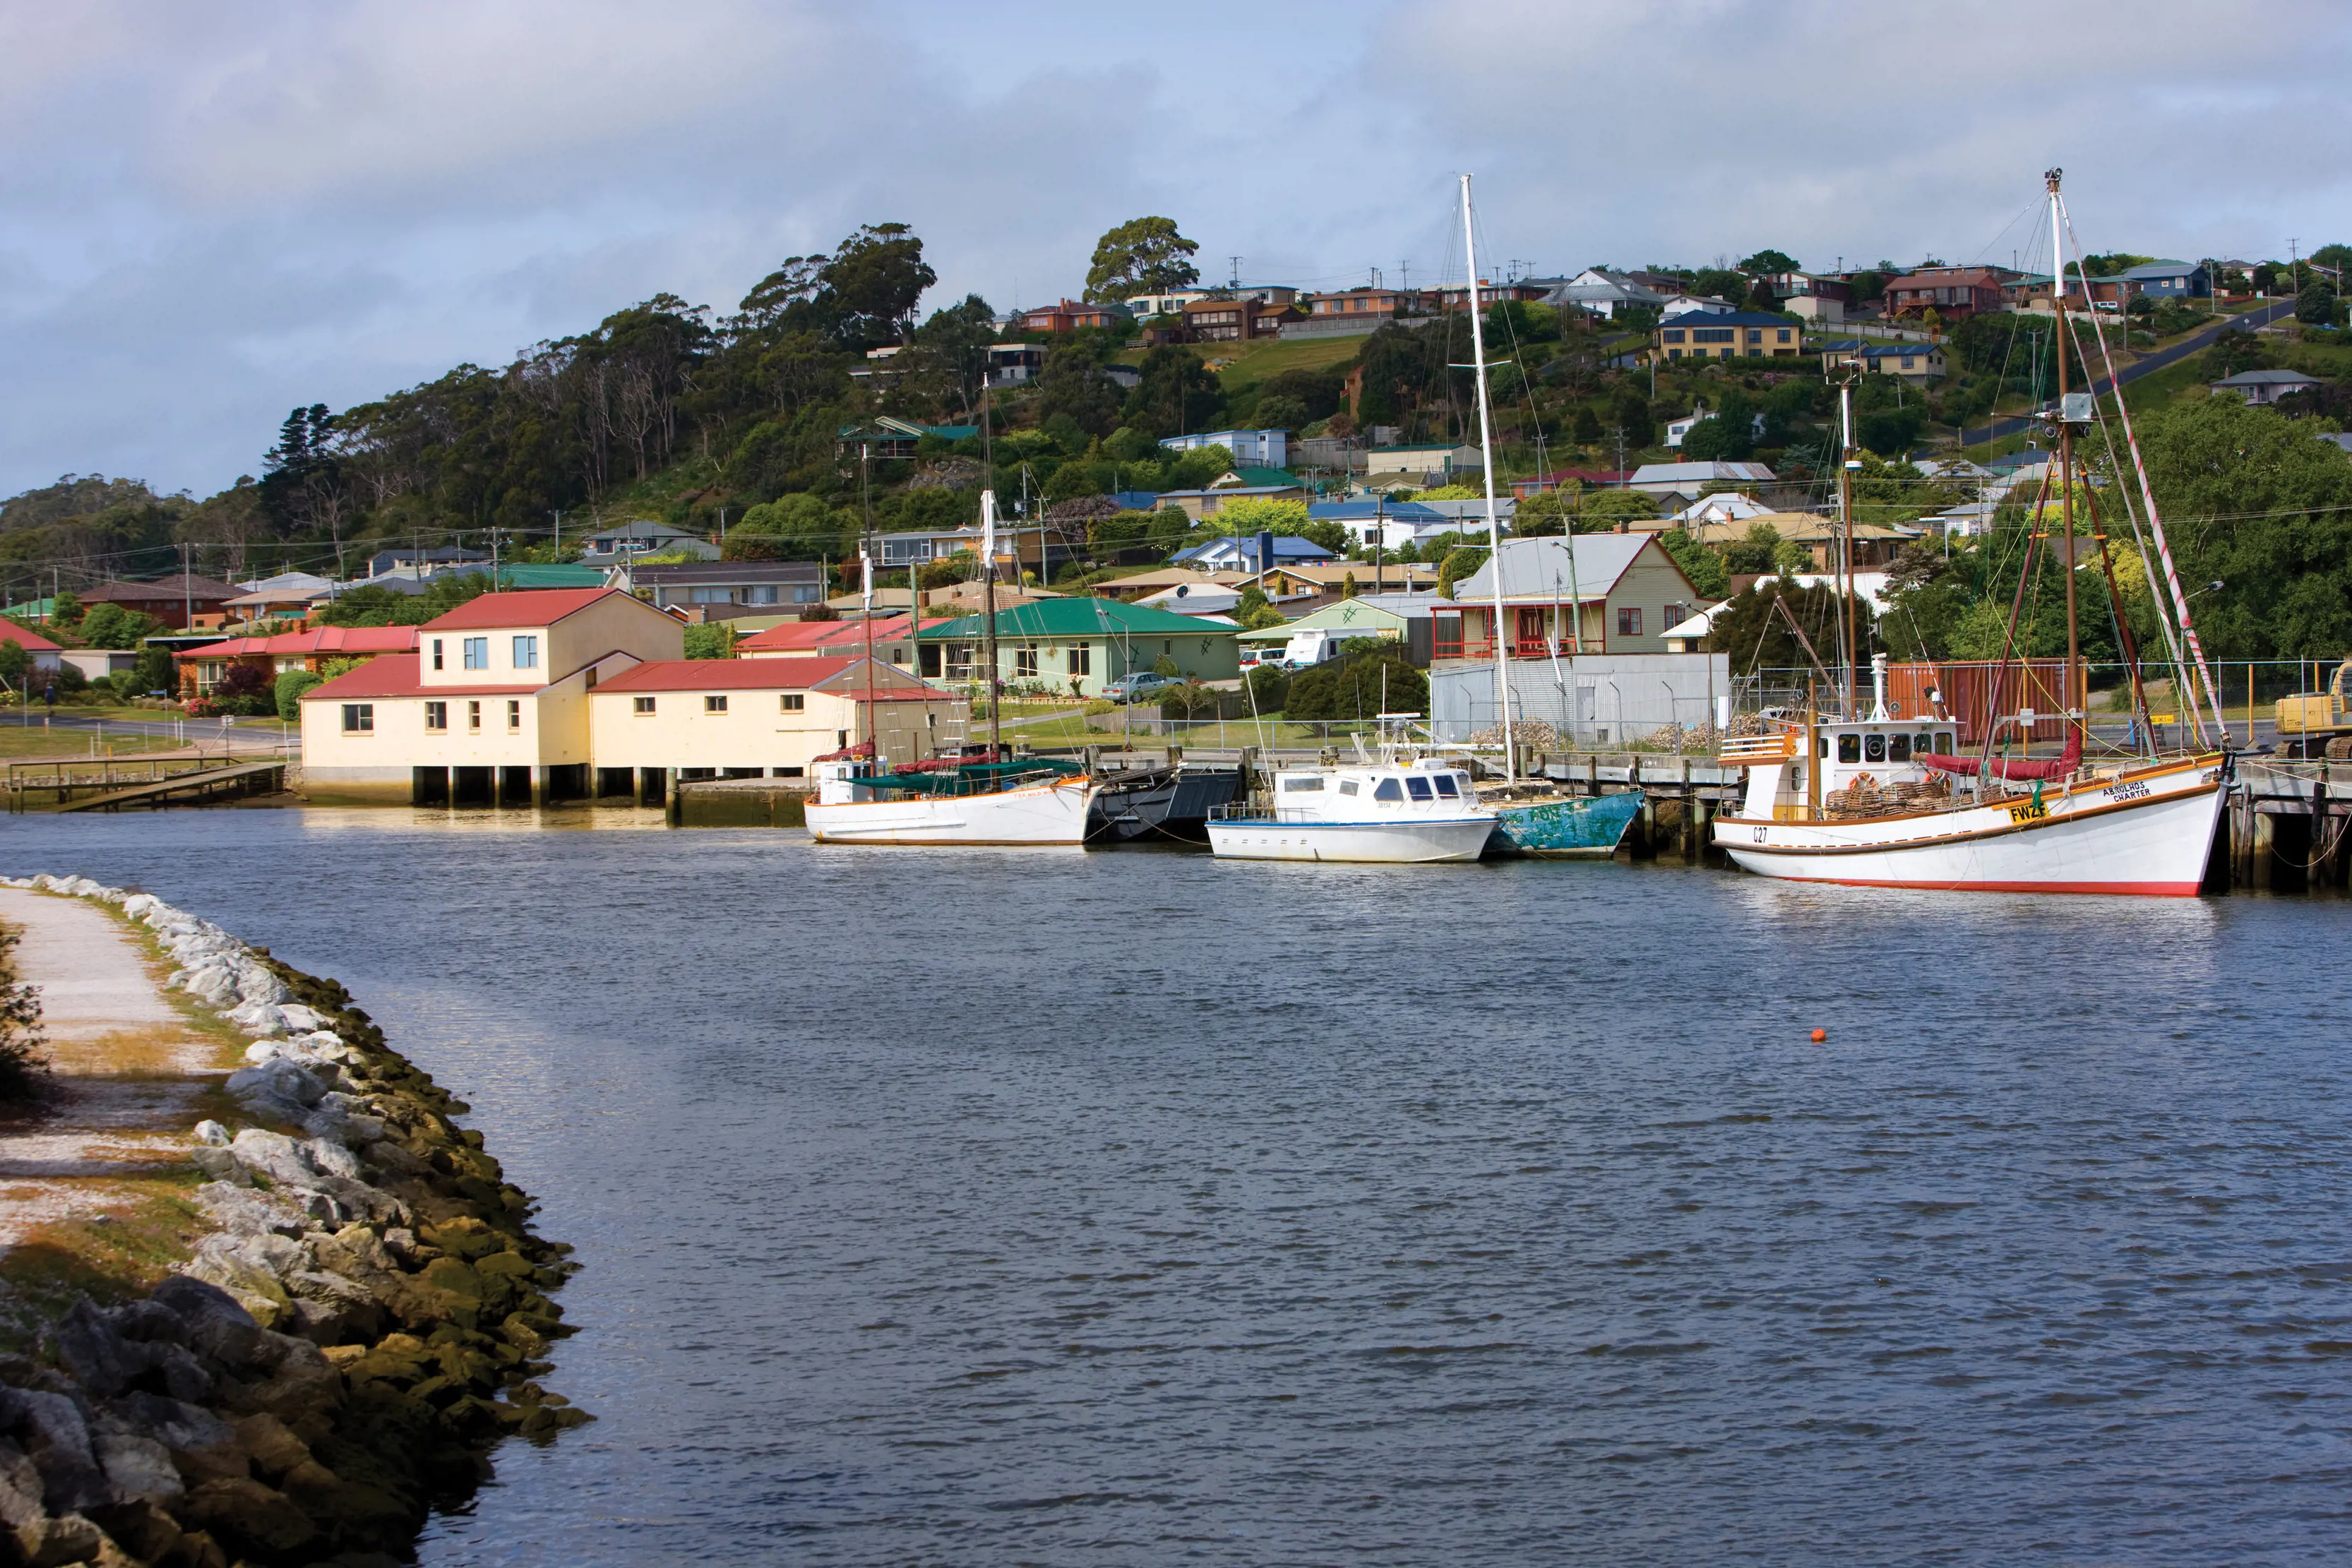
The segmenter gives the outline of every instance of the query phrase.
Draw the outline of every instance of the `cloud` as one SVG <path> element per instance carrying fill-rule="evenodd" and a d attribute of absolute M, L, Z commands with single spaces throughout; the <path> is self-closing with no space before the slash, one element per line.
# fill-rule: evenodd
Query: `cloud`
<path fill-rule="evenodd" d="M 1307 286 L 1459 273 L 1453 173 L 1477 172 L 1485 256 L 1547 270 L 1786 249 L 1808 261 L 1987 257 L 2027 247 L 2040 170 L 2059 162 L 2084 240 L 2099 249 L 2259 255 L 2335 239 L 2346 202 L 2347 13 L 2303 0 L 2219 12 L 2173 0 L 2034 5 L 1987 0 L 1960 18 L 1886 6 L 1733 0 L 1399 0 L 1383 7 L 1307 0 L 1204 57 L 1154 15 L 1052 0 L 1004 8 L 887 0 L 852 9 L 801 0 L 279 0 L 225 8 L 89 1 L 0 8 L 0 493 L 90 468 L 207 492 L 254 468 L 288 406 L 360 402 L 468 361 L 489 363 L 664 289 L 725 309 L 783 256 L 827 248 L 861 222 L 900 219 L 925 236 L 945 300 L 975 290 L 1001 308 L 1077 289 L 1096 235 L 1126 217 L 1164 212 L 1202 242 L 1204 270 Z"/>

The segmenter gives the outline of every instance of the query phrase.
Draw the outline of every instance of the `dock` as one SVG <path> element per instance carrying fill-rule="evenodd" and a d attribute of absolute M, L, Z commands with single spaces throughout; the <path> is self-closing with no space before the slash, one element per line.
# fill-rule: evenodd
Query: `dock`
<path fill-rule="evenodd" d="M 151 809 L 201 804 L 283 790 L 289 761 L 282 753 L 263 757 L 176 750 L 107 757 L 23 759 L 5 764 L 5 782 L 10 815 L 45 809 L 52 812 L 115 811 L 128 805 Z M 34 796 L 50 796 L 46 808 L 34 805 Z"/>
<path fill-rule="evenodd" d="M 2347 824 L 2352 821 L 2352 763 L 2325 759 L 2298 760 L 2241 756 L 2207 885 L 2208 893 L 2234 889 L 2284 893 L 2345 892 L 2352 862 L 2347 852 Z"/>

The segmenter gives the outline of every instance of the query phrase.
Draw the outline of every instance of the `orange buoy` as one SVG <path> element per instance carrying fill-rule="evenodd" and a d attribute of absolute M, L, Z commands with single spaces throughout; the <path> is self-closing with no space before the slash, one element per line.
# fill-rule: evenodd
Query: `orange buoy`
<path fill-rule="evenodd" d="M 1826 1030 L 1819 1027 L 1811 1030 L 1811 1037 L 1813 1043 L 1821 1043 L 1826 1040 Z"/>

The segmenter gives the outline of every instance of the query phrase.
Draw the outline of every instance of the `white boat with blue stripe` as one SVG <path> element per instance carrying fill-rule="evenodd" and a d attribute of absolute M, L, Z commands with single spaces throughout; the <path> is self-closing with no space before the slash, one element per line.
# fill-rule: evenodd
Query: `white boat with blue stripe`
<path fill-rule="evenodd" d="M 1477 802 L 1469 774 L 1448 761 L 1397 757 L 1352 764 L 1286 768 L 1274 774 L 1272 808 L 1237 806 L 1221 809 L 1206 824 L 1213 855 L 1231 859 L 1374 863 L 1421 863 L 1476 861 L 1496 826 L 1496 811 Z"/>

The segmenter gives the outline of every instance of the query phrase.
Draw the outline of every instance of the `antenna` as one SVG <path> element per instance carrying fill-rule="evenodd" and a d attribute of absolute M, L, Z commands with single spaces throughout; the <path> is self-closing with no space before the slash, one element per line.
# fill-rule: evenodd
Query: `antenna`
<path fill-rule="evenodd" d="M 1231 269 L 1229 278 L 1229 287 L 1238 287 L 1238 268 L 1243 256 L 1236 255 L 1229 257 Z"/>

